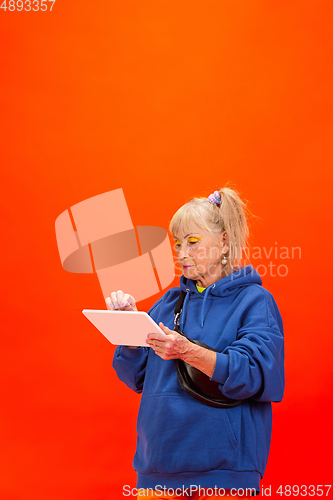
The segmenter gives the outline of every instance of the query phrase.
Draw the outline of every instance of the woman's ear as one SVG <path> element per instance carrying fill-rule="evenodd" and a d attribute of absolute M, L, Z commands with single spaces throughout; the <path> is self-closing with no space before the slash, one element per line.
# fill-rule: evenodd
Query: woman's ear
<path fill-rule="evenodd" d="M 221 235 L 220 240 L 222 248 L 222 253 L 223 255 L 227 253 L 228 253 L 229 249 L 229 245 L 228 236 L 226 231 L 223 231 Z"/>

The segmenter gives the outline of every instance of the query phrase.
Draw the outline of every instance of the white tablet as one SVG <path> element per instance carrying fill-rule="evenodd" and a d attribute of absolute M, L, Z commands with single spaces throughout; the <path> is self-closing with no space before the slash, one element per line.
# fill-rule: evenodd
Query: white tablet
<path fill-rule="evenodd" d="M 146 312 L 138 311 L 122 311 L 94 310 L 84 309 L 82 312 L 93 325 L 114 345 L 139 346 L 144 346 L 148 347 L 146 340 L 148 334 L 158 332 L 165 336 L 164 332 L 160 328 L 150 316 Z"/>

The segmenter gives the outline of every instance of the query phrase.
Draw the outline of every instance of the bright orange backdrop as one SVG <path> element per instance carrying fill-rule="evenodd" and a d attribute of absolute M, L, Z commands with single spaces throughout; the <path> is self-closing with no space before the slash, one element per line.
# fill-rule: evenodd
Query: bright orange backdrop
<path fill-rule="evenodd" d="M 88 2 L 56 0 L 52 12 L 0 12 L 1 118 L 2 319 L 0 500 L 95 500 L 122 499 L 122 485 L 135 486 L 136 476 L 131 466 L 136 442 L 135 424 L 140 398 L 118 380 L 111 366 L 114 349 L 79 312 L 84 308 L 104 308 L 104 302 L 96 276 L 69 274 L 62 269 L 56 245 L 54 223 L 59 214 L 76 203 L 109 190 L 123 188 L 134 224 L 166 227 L 176 209 L 195 195 L 206 196 L 231 180 L 258 218 L 252 228 L 252 245 L 260 248 L 301 247 L 301 258 L 282 260 L 278 258 L 252 260 L 255 267 L 261 264 L 288 264 L 288 276 L 263 276 L 263 285 L 274 294 L 284 321 L 286 340 L 286 394 L 283 403 L 274 404 L 274 421 L 271 451 L 263 486 L 307 485 L 328 484 L 331 478 L 332 347 L 330 301 L 332 287 L 330 198 L 332 187 L 332 37 L 333 5 L 331 0 L 256 1 L 240 0 L 117 0 Z M 158 299 L 157 295 L 139 304 L 145 311 Z"/>

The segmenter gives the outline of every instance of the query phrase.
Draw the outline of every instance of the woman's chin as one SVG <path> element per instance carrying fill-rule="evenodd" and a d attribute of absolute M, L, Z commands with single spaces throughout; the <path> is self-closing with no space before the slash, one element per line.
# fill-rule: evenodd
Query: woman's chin
<path fill-rule="evenodd" d="M 198 274 L 196 269 L 191 267 L 186 269 L 183 268 L 183 274 L 186 278 L 190 279 L 195 280 L 198 278 Z"/>

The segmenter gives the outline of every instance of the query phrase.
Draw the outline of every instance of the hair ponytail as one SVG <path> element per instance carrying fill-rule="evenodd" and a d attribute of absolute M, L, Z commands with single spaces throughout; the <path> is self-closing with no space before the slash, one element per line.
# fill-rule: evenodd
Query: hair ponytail
<path fill-rule="evenodd" d="M 247 209 L 246 205 L 235 190 L 228 187 L 223 187 L 219 192 L 221 199 L 221 204 L 214 207 L 218 215 L 216 222 L 221 228 L 227 232 L 229 250 L 227 257 L 231 266 L 234 267 L 235 263 L 241 265 L 243 258 L 243 252 L 245 252 L 245 257 L 246 257 L 248 246 L 249 231 L 247 219 Z"/>

